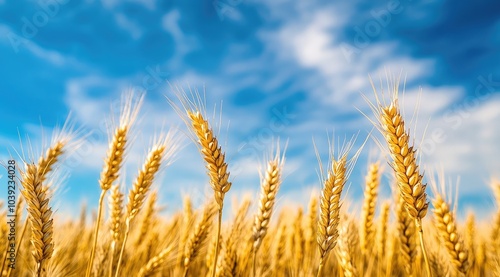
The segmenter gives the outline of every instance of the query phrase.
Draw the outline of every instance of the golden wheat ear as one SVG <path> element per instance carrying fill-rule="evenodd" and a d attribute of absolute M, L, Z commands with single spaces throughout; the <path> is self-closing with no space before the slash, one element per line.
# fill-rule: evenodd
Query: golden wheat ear
<path fill-rule="evenodd" d="M 176 151 L 178 147 L 175 136 L 175 133 L 171 132 L 160 136 L 154 144 L 150 151 L 142 168 L 133 184 L 132 188 L 129 193 L 127 208 L 127 214 L 126 216 L 128 220 L 132 220 L 140 210 L 157 174 L 159 171 L 161 166 L 169 163 Z"/>
<path fill-rule="evenodd" d="M 193 232 L 189 238 L 187 242 L 186 246 L 184 250 L 184 259 L 183 263 L 184 267 L 184 277 L 188 276 L 189 268 L 194 259 L 197 257 L 202 248 L 205 244 L 210 230 L 212 226 L 213 221 L 213 217 L 217 211 L 216 207 L 212 204 L 208 204 L 204 209 L 202 217 L 195 227 Z"/>
<path fill-rule="evenodd" d="M 25 169 L 21 175 L 21 181 L 22 187 L 21 192 L 27 203 L 28 216 L 31 227 L 31 243 L 33 247 L 32 254 L 35 260 L 36 266 L 35 276 L 41 276 L 45 271 L 44 263 L 51 258 L 54 250 L 53 237 L 53 221 L 52 212 L 49 201 L 48 189 L 42 184 L 42 177 L 37 166 L 33 164 L 27 164 Z"/>
<path fill-rule="evenodd" d="M 133 184 L 128 196 L 128 201 L 126 210 L 124 235 L 118 260 L 115 275 L 117 277 L 119 276 L 121 262 L 130 230 L 131 222 L 141 210 L 145 199 L 162 164 L 168 164 L 170 159 L 174 155 L 177 148 L 175 133 L 171 132 L 166 134 L 160 135 L 149 152 L 145 162 L 140 170 L 136 179 Z"/>
<path fill-rule="evenodd" d="M 216 264 L 218 259 L 219 245 L 218 239 L 221 231 L 222 217 L 224 198 L 225 194 L 230 190 L 232 184 L 229 180 L 230 173 L 225 158 L 225 154 L 220 145 L 216 135 L 211 126 L 206 115 L 206 104 L 198 92 L 190 90 L 190 97 L 181 89 L 177 89 L 177 97 L 181 103 L 181 107 L 177 106 L 174 102 L 169 99 L 169 102 L 186 124 L 191 132 L 191 139 L 197 142 L 197 146 L 202 157 L 205 161 L 210 184 L 214 192 L 214 197 L 218 207 L 218 219 L 216 239 L 217 239 L 213 269 L 211 277 L 214 277 L 216 273 Z"/>
<path fill-rule="evenodd" d="M 426 185 L 423 181 L 423 172 L 421 172 L 417 160 L 417 149 L 411 143 L 409 133 L 406 128 L 404 119 L 400 111 L 400 105 L 398 97 L 399 93 L 399 80 L 394 80 L 388 79 L 388 88 L 391 93 L 390 103 L 386 104 L 384 99 L 380 99 L 377 91 L 372 83 L 373 88 L 376 99 L 376 103 L 371 103 L 368 99 L 367 101 L 377 118 L 376 120 L 372 122 L 383 135 L 387 145 L 391 159 L 390 163 L 395 173 L 401 197 L 404 201 L 404 205 L 409 214 L 414 221 L 420 238 L 420 245 L 425 262 L 427 275 L 431 275 L 430 265 L 426 254 L 422 224 L 422 220 L 427 213 L 429 203 L 427 202 Z"/>
<path fill-rule="evenodd" d="M 85 277 L 90 277 L 93 266 L 99 231 L 100 223 L 102 215 L 103 203 L 107 192 L 112 186 L 119 176 L 119 172 L 123 164 L 123 161 L 125 157 L 125 152 L 128 147 L 128 141 L 131 129 L 136 120 L 145 95 L 140 95 L 134 99 L 134 95 L 131 93 L 129 94 L 124 94 L 122 98 L 122 103 L 120 117 L 119 121 L 110 138 L 108 151 L 104 162 L 104 166 L 100 176 L 99 184 L 101 188 L 101 193 L 99 199 L 97 218 L 95 223 L 94 238 Z"/>
<path fill-rule="evenodd" d="M 358 246 L 358 232 L 357 227 L 353 219 L 348 218 L 347 215 L 344 215 L 343 221 L 339 226 L 339 235 L 337 252 L 339 261 L 341 266 L 343 270 L 344 276 L 349 277 L 355 277 L 360 275 L 356 266 L 356 257 L 357 253 L 356 250 Z"/>
<path fill-rule="evenodd" d="M 254 217 L 253 234 L 254 270 L 254 277 L 256 274 L 256 261 L 257 253 L 268 230 L 276 200 L 276 196 L 280 187 L 282 180 L 282 173 L 285 160 L 283 150 L 283 155 L 280 154 L 279 141 L 277 144 L 277 149 L 273 156 L 267 163 L 266 168 L 264 173 L 260 172 L 261 182 L 261 188 L 259 206 L 258 210 Z"/>
<path fill-rule="evenodd" d="M 166 257 L 172 252 L 172 247 L 168 246 L 155 256 L 150 259 L 140 270 L 138 274 L 139 277 L 150 277 L 154 276 L 158 273 L 161 268 L 161 267 L 165 262 Z"/>
<path fill-rule="evenodd" d="M 340 220 L 341 194 L 358 156 L 360 152 L 361 148 L 355 153 L 351 159 L 348 159 L 348 155 L 355 141 L 354 138 L 342 146 L 336 158 L 333 146 L 330 146 L 329 160 L 329 165 L 325 176 L 318 151 L 315 145 L 317 159 L 320 165 L 320 177 L 323 187 L 321 192 L 320 201 L 319 218 L 318 222 L 316 239 L 319 246 L 320 261 L 317 276 L 321 276 L 324 267 L 329 253 L 336 246 L 338 235 L 338 228 Z"/>
<path fill-rule="evenodd" d="M 446 195 L 454 195 L 447 188 L 444 175 L 441 171 L 439 178 L 431 178 L 431 185 L 434 196 L 432 200 L 435 225 L 441 243 L 446 249 L 449 258 L 452 264 L 454 269 L 462 274 L 467 275 L 469 268 L 469 252 L 466 248 L 466 245 L 464 241 L 463 236 L 458 229 L 458 226 L 455 217 L 455 213 L 451 207 L 450 202 L 446 200 Z"/>

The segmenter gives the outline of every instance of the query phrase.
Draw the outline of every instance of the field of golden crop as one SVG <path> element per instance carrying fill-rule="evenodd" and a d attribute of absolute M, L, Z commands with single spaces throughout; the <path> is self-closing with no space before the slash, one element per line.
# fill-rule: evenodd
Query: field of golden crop
<path fill-rule="evenodd" d="M 260 196 L 259 200 L 240 199 L 231 217 L 223 221 L 222 211 L 232 184 L 224 151 L 207 118 L 202 102 L 179 93 L 180 102 L 170 102 L 186 124 L 204 162 L 213 195 L 202 207 L 193 207 L 189 197 L 184 198 L 184 207 L 169 218 L 159 216 L 154 180 L 159 169 L 166 164 L 177 150 L 176 135 L 168 133 L 156 137 L 129 191 L 119 181 L 124 157 L 130 146 L 131 128 L 135 121 L 141 101 L 124 103 L 120 118 L 110 132 L 109 147 L 99 180 L 101 193 L 95 215 L 89 221 L 86 208 L 82 209 L 80 218 L 64 222 L 54 221 L 54 188 L 48 180 L 56 170 L 63 154 L 71 150 L 78 138 L 67 134 L 57 136 L 42 156 L 27 160 L 19 169 L 20 196 L 15 207 L 9 207 L 7 199 L 2 202 L 2 218 L 15 213 L 15 231 L 4 219 L 0 223 L 1 276 L 326 276 L 500 276 L 500 207 L 487 224 L 478 224 L 471 213 L 465 222 L 458 222 L 455 216 L 453 203 L 443 180 L 426 177 L 419 165 L 418 152 L 399 109 L 397 86 L 393 86 L 389 100 L 371 103 L 374 124 L 384 139 L 380 142 L 387 150 L 387 159 L 367 165 L 365 190 L 360 217 L 350 213 L 348 207 L 354 205 L 345 198 L 345 186 L 359 152 L 348 143 L 341 149 L 330 149 L 328 164 L 322 167 L 322 192 L 312 196 L 308 207 L 285 207 L 279 212 L 273 213 L 285 165 L 285 150 L 277 144 L 261 173 Z M 378 199 L 382 167 L 386 163 L 393 176 L 394 199 Z M 500 183 L 492 181 L 492 190 L 500 206 Z"/>

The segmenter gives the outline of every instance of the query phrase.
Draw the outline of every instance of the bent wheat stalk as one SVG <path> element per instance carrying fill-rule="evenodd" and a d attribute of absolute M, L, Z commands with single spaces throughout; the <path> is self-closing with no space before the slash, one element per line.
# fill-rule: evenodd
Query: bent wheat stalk
<path fill-rule="evenodd" d="M 224 197 L 231 187 L 231 183 L 229 180 L 229 173 L 227 169 L 228 165 L 225 161 L 225 155 L 220 146 L 217 139 L 208 122 L 199 111 L 195 112 L 188 110 L 187 113 L 191 123 L 191 127 L 198 140 L 200 147 L 200 151 L 206 163 L 207 172 L 210 179 L 210 184 L 215 194 L 215 199 L 218 206 L 218 221 L 216 239 L 215 255 L 212 276 L 215 277 L 220 242 L 219 239 L 221 230 L 223 205 Z"/>
<path fill-rule="evenodd" d="M 378 114 L 379 118 L 379 129 L 383 135 L 388 146 L 392 160 L 391 165 L 395 173 L 401 197 L 404 201 L 405 207 L 411 217 L 414 221 L 419 235 L 422 252 L 426 266 L 427 275 L 431 276 L 430 266 L 425 248 L 422 224 L 422 220 L 427 213 L 429 203 L 427 201 L 426 186 L 423 182 L 423 173 L 420 172 L 416 159 L 417 151 L 413 146 L 410 146 L 410 137 L 405 127 L 405 123 L 399 109 L 398 94 L 398 83 L 391 86 L 392 94 L 391 104 L 384 106 L 377 99 L 379 107 L 371 105 L 374 112 Z"/>

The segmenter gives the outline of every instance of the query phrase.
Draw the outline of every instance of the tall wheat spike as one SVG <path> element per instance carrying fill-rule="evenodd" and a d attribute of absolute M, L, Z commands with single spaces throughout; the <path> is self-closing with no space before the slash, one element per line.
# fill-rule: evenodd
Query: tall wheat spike
<path fill-rule="evenodd" d="M 88 266 L 87 265 L 86 277 L 90 277 L 93 265 L 97 243 L 104 199 L 107 192 L 119 176 L 119 171 L 122 165 L 125 154 L 129 132 L 137 116 L 144 97 L 140 96 L 136 102 L 133 102 L 133 95 L 128 95 L 124 97 L 124 102 L 120 116 L 119 124 L 115 130 L 113 135 L 109 143 L 109 147 L 103 170 L 101 174 L 99 182 L 101 189 L 97 216 L 94 233 L 94 238 Z"/>
<path fill-rule="evenodd" d="M 422 220 L 427 213 L 429 203 L 427 201 L 426 186 L 423 182 L 423 173 L 420 172 L 416 157 L 417 157 L 417 149 L 410 145 L 410 138 L 399 108 L 398 91 L 400 85 L 396 81 L 390 88 L 392 94 L 390 105 L 383 105 L 377 97 L 377 106 L 370 104 L 374 113 L 378 114 L 379 125 L 377 126 L 383 135 L 387 143 L 392 161 L 391 165 L 396 175 L 399 191 L 409 215 L 415 220 L 415 224 L 420 237 L 420 245 L 426 266 L 427 275 L 431 276 L 430 265 L 426 254 L 422 224 Z M 376 90 L 372 83 L 373 88 L 376 93 Z"/>
<path fill-rule="evenodd" d="M 360 244 L 362 252 L 366 259 L 366 255 L 369 255 L 372 248 L 370 247 L 373 245 L 374 241 L 375 232 L 373 220 L 375 212 L 379 183 L 379 163 L 374 163 L 370 165 L 368 173 L 366 177 L 366 181 L 363 206 L 361 218 L 362 221 L 361 228 Z"/>
<path fill-rule="evenodd" d="M 47 193 L 48 188 L 43 186 L 42 181 L 42 175 L 36 165 L 32 164 L 27 164 L 24 172 L 22 172 L 22 188 L 21 192 L 26 200 L 31 228 L 31 243 L 33 247 L 32 253 L 36 263 L 36 276 L 41 276 L 44 271 L 44 262 L 51 258 L 54 250 L 53 237 L 53 223 L 52 212 L 49 201 L 50 197 Z"/>
<path fill-rule="evenodd" d="M 323 189 L 321 194 L 320 205 L 320 213 L 317 231 L 317 241 L 319 245 L 320 261 L 317 277 L 321 276 L 322 269 L 326 260 L 327 256 L 331 250 L 335 247 L 338 236 L 338 226 L 340 219 L 340 199 L 342 191 L 346 181 L 347 161 L 346 155 L 342 155 L 338 161 L 333 160 L 331 168 L 329 169 L 327 177 L 324 181 Z"/>
<path fill-rule="evenodd" d="M 217 237 L 215 253 L 215 257 L 212 276 L 215 276 L 216 263 L 218 259 L 219 245 L 219 241 L 222 217 L 223 203 L 225 194 L 229 191 L 231 184 L 229 180 L 229 172 L 227 169 L 228 165 L 225 161 L 225 155 L 220 146 L 217 139 L 208 122 L 199 111 L 194 111 L 188 110 L 187 113 L 191 123 L 191 127 L 197 138 L 200 146 L 200 151 L 206 163 L 207 172 L 210 179 L 210 184 L 214 192 L 215 200 L 218 205 L 218 216 Z"/>
<path fill-rule="evenodd" d="M 432 202 L 433 202 L 436 225 L 442 244 L 445 246 L 449 257 L 455 269 L 465 275 L 466 275 L 469 268 L 468 257 L 468 252 L 465 248 L 465 244 L 457 229 L 454 214 L 450 209 L 449 205 L 438 192 L 436 194 Z"/>
<path fill-rule="evenodd" d="M 266 170 L 264 174 L 261 173 L 261 190 L 260 195 L 259 208 L 255 216 L 253 228 L 253 250 L 254 254 L 253 263 L 253 269 L 254 277 L 256 274 L 256 265 L 257 253 L 266 234 L 269 227 L 274 205 L 276 201 L 276 196 L 282 181 L 281 176 L 284 163 L 284 157 L 280 157 L 279 144 L 278 145 L 278 149 L 272 159 L 268 161 Z"/>
<path fill-rule="evenodd" d="M 149 153 L 129 193 L 128 198 L 124 235 L 116 270 L 115 275 L 117 277 L 119 276 L 121 262 L 130 229 L 130 223 L 140 211 L 142 207 L 147 194 L 162 164 L 166 162 L 173 155 L 176 150 L 177 146 L 173 137 L 173 133 L 168 133 L 165 135 L 161 135 L 154 144 Z"/>

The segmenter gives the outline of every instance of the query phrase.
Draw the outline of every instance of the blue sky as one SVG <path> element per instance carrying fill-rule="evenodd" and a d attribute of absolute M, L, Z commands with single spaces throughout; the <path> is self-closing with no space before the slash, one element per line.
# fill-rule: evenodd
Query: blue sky
<path fill-rule="evenodd" d="M 253 196 L 258 192 L 258 167 L 271 145 L 271 135 L 288 141 L 286 172 L 279 205 L 306 204 L 312 189 L 319 190 L 318 167 L 312 142 L 314 138 L 324 162 L 328 159 L 328 136 L 340 142 L 359 133 L 356 146 L 363 142 L 373 125 L 360 112 L 371 114 L 362 94 L 372 97 L 369 76 L 378 84 L 388 71 L 397 74 L 402 71 L 407 83 L 403 106 L 409 122 L 419 98 L 419 117 L 412 132 L 416 144 L 422 146 L 422 166 L 429 170 L 442 167 L 453 184 L 459 178 L 459 213 L 472 209 L 485 217 L 494 206 L 488 184 L 492 177 L 500 178 L 500 123 L 500 22 L 498 1 L 354 1 L 335 3 L 328 1 L 255 1 L 233 0 L 207 1 L 103 0 L 0 1 L 0 112 L 0 157 L 5 161 L 13 147 L 19 149 L 19 133 L 25 143 L 28 136 L 36 153 L 46 144 L 55 125 L 62 125 L 70 111 L 77 126 L 98 134 L 61 167 L 63 181 L 56 205 L 60 213 L 73 214 L 83 200 L 95 208 L 99 192 L 98 179 L 107 144 L 106 131 L 99 127 L 112 115 L 111 107 L 127 89 L 146 90 L 147 94 L 132 148 L 127 158 L 126 175 L 132 179 L 142 161 L 152 137 L 162 129 L 173 127 L 185 132 L 185 127 L 164 96 L 174 97 L 168 82 L 205 91 L 209 108 L 223 103 L 220 134 L 226 150 L 234 183 L 228 199 L 240 197 L 247 193 Z M 157 185 L 162 195 L 161 199 L 172 211 L 178 208 L 183 194 L 190 193 L 199 204 L 209 192 L 203 165 L 195 146 L 186 138 L 174 163 L 165 169 Z M 380 156 L 378 146 L 369 139 L 352 173 L 348 198 L 358 203 L 362 196 L 363 182 L 368 162 Z M 381 193 L 383 198 L 391 197 L 386 181 Z"/>

